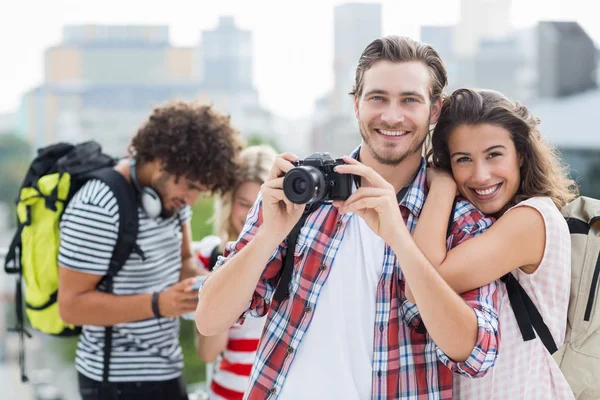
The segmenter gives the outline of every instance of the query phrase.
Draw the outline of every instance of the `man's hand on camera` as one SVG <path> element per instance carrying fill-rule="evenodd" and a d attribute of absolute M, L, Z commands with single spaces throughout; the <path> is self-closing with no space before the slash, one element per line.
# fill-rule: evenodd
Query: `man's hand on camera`
<path fill-rule="evenodd" d="M 263 202 L 263 221 L 261 229 L 280 242 L 284 240 L 302 215 L 305 205 L 301 204 L 295 204 L 288 200 L 283 191 L 283 182 L 285 173 L 294 167 L 291 161 L 297 161 L 298 157 L 290 153 L 284 153 L 277 156 L 268 178 L 261 187 L 262 198 Z"/>
<path fill-rule="evenodd" d="M 159 311 L 162 316 L 167 317 L 178 317 L 189 312 L 192 312 L 196 310 L 198 299 L 198 291 L 192 288 L 196 282 L 196 278 L 192 277 L 181 281 L 175 284 L 159 294 L 158 301 Z"/>
<path fill-rule="evenodd" d="M 398 230 L 402 228 L 404 224 L 399 208 L 394 187 L 381 176 L 371 168 L 366 166 L 354 159 L 347 156 L 343 158 L 346 164 L 337 166 L 335 171 L 342 174 L 353 174 L 361 177 L 369 183 L 369 186 L 362 186 L 357 190 L 345 201 L 335 201 L 333 205 L 340 208 L 340 213 L 353 212 L 360 216 L 379 237 L 383 238 L 390 246 L 397 237 Z"/>

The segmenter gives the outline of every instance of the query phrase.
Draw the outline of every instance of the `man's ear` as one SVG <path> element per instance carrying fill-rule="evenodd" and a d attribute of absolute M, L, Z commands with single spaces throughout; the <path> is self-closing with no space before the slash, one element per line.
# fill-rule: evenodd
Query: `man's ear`
<path fill-rule="evenodd" d="M 436 101 L 432 102 L 431 106 L 430 119 L 430 124 L 432 125 L 436 124 L 439 118 L 441 112 L 443 100 L 441 96 L 436 100 Z"/>
<path fill-rule="evenodd" d="M 353 98 L 354 100 L 354 110 L 356 118 L 359 119 L 359 96 L 358 94 L 354 94 Z"/>

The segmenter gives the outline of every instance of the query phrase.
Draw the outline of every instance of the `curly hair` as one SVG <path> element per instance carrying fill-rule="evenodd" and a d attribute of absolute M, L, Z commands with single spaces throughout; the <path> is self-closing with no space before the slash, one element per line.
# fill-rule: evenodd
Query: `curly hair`
<path fill-rule="evenodd" d="M 499 92 L 488 90 L 463 89 L 455 91 L 444 99 L 440 117 L 433 131 L 432 148 L 428 155 L 436 166 L 451 172 L 451 167 L 448 143 L 449 136 L 455 128 L 462 125 L 475 126 L 481 124 L 492 124 L 506 129 L 510 134 L 517 152 L 521 156 L 523 163 L 520 169 L 521 183 L 511 205 L 515 204 L 532 197 L 549 197 L 557 207 L 561 208 L 576 197 L 577 191 L 557 150 L 543 138 L 537 127 L 540 121 L 526 107 L 515 101 L 510 100 Z"/>
<path fill-rule="evenodd" d="M 231 223 L 231 214 L 234 194 L 241 184 L 248 182 L 254 182 L 262 185 L 267 179 L 268 175 L 277 155 L 276 151 L 271 147 L 267 145 L 254 145 L 243 150 L 240 157 L 242 164 L 238 180 L 238 185 L 231 190 L 215 198 L 215 205 L 213 218 L 215 234 L 221 238 L 221 243 L 220 247 L 222 252 L 227 242 L 236 240 L 240 232 L 236 232 Z"/>
<path fill-rule="evenodd" d="M 214 193 L 225 192 L 235 186 L 239 167 L 239 153 L 243 146 L 239 132 L 230 125 L 230 118 L 219 113 L 210 106 L 177 101 L 154 109 L 148 120 L 140 128 L 131 141 L 128 153 L 140 164 L 159 160 L 164 164 L 162 169 L 178 178 L 183 177 L 207 187 Z"/>

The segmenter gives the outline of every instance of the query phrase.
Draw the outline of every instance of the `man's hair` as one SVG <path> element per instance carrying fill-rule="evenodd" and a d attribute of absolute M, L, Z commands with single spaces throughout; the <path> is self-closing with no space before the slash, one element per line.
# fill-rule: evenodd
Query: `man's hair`
<path fill-rule="evenodd" d="M 454 129 L 462 125 L 472 126 L 487 124 L 498 126 L 507 130 L 523 163 L 520 169 L 521 182 L 512 204 L 516 204 L 531 197 L 549 197 L 559 209 L 576 197 L 577 191 L 572 180 L 568 178 L 567 170 L 555 148 L 545 141 L 538 129 L 539 120 L 524 106 L 517 102 L 510 100 L 502 94 L 496 91 L 467 89 L 462 88 L 455 91 L 444 99 L 440 116 L 433 133 L 430 156 L 435 165 L 451 172 L 450 156 L 448 145 L 449 136 Z"/>
<path fill-rule="evenodd" d="M 198 105 L 182 102 L 174 102 L 155 109 L 148 119 L 140 128 L 131 141 L 128 152 L 141 164 L 158 160 L 163 163 L 164 171 L 178 178 L 183 177 L 207 187 L 214 192 L 228 191 L 235 185 L 239 166 L 239 153 L 243 147 L 239 133 L 230 124 L 230 118 L 219 113 L 209 105 Z"/>
<path fill-rule="evenodd" d="M 403 62 L 422 62 L 429 70 L 431 78 L 430 91 L 430 101 L 435 101 L 442 95 L 447 83 L 447 73 L 443 61 L 439 55 L 430 45 L 422 43 L 406 37 L 390 35 L 372 41 L 364 50 L 358 62 L 356 70 L 355 83 L 350 95 L 361 97 L 363 86 L 363 80 L 365 72 L 373 66 L 378 61 Z"/>
<path fill-rule="evenodd" d="M 254 182 L 262 185 L 267 179 L 270 171 L 274 163 L 277 154 L 273 148 L 267 145 L 256 145 L 244 149 L 241 154 L 241 167 L 239 171 L 238 183 L 235 187 L 219 196 L 215 200 L 215 209 L 213 217 L 215 232 L 221 239 L 221 251 L 227 242 L 236 240 L 239 234 L 235 230 L 231 224 L 231 214 L 234 194 L 241 184 L 248 182 Z"/>

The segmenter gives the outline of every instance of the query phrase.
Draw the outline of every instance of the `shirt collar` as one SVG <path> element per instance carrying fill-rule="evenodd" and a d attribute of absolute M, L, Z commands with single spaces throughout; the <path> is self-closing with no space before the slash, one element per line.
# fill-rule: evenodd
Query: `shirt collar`
<path fill-rule="evenodd" d="M 422 156 L 420 165 L 414 179 L 413 182 L 396 194 L 400 205 L 408 209 L 414 216 L 419 217 L 425 201 L 427 192 L 426 177 L 426 170 L 427 164 L 424 158 Z M 361 148 L 359 145 L 351 154 L 351 157 L 357 159 Z"/>

